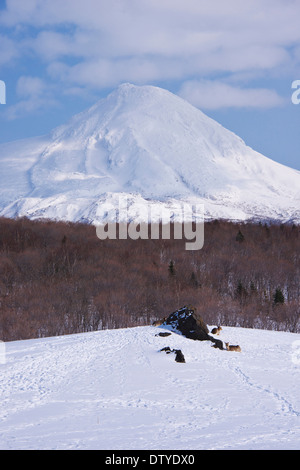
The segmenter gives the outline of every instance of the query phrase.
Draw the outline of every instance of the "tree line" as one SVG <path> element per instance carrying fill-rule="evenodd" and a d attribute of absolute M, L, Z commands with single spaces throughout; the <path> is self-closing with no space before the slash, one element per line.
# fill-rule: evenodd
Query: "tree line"
<path fill-rule="evenodd" d="M 7 341 L 77 333 L 97 330 L 147 325 L 158 319 L 166 316 L 184 305 L 194 305 L 207 324 L 273 329 L 300 332 L 300 294 L 299 269 L 300 245 L 299 226 L 286 224 L 240 223 L 221 221 L 206 222 L 204 230 L 204 247 L 199 251 L 185 251 L 185 240 L 172 239 L 142 240 L 101 240 L 97 237 L 95 227 L 81 223 L 56 222 L 47 220 L 32 221 L 26 218 L 16 219 L 0 218 L 0 340 Z"/>

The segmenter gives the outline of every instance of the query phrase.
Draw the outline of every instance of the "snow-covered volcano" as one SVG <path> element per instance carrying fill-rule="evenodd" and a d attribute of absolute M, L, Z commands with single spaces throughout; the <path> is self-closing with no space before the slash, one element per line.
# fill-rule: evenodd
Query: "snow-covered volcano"
<path fill-rule="evenodd" d="M 182 201 L 204 204 L 206 218 L 222 218 L 238 220 L 257 219 L 271 219 L 300 221 L 300 172 L 279 164 L 252 150 L 237 136 L 176 95 L 157 87 L 122 84 L 105 99 L 99 101 L 89 109 L 75 116 L 66 124 L 55 129 L 47 136 L 0 145 L 0 214 L 9 217 L 25 215 L 31 218 L 45 217 L 75 221 L 82 220 L 93 223 L 101 222 L 101 206 L 106 200 L 115 203 L 121 195 L 127 197 L 129 204 L 142 203 L 150 200 L 152 204 L 170 204 Z"/>

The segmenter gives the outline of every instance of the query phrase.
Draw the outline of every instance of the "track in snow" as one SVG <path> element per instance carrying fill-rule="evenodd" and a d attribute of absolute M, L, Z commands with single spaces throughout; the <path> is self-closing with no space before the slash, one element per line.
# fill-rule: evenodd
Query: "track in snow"
<path fill-rule="evenodd" d="M 1 364 L 0 387 L 0 449 L 7 449 L 188 449 L 299 449 L 300 428 L 299 424 L 300 404 L 299 396 L 300 366 L 292 360 L 292 344 L 299 339 L 299 335 L 287 333 L 224 327 L 220 338 L 242 346 L 242 353 L 215 350 L 210 343 L 190 340 L 176 334 L 166 338 L 155 336 L 161 328 L 139 327 L 129 329 L 111 330 L 67 336 L 6 343 L 6 362 Z M 165 346 L 183 350 L 186 364 L 176 363 L 174 354 L 167 355 L 159 350 Z"/>

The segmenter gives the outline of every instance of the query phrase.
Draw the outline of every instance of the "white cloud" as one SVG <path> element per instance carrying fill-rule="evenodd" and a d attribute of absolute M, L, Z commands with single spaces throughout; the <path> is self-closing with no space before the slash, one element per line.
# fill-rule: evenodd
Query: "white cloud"
<path fill-rule="evenodd" d="M 35 115 L 40 112 L 44 113 L 45 109 L 59 106 L 58 101 L 53 98 L 46 97 L 40 96 L 36 96 L 29 99 L 23 99 L 12 105 L 6 107 L 5 112 L 5 118 L 10 121 L 18 119 L 28 115 Z"/>
<path fill-rule="evenodd" d="M 17 86 L 17 92 L 19 96 L 23 97 L 30 98 L 34 96 L 39 96 L 43 94 L 47 88 L 46 84 L 43 80 L 38 77 L 26 76 L 22 76 L 18 79 Z"/>
<path fill-rule="evenodd" d="M 202 0 L 150 0 L 80 0 L 7 0 L 7 11 L 1 15 L 0 21 L 8 26 L 31 25 L 41 30 L 32 41 L 36 51 L 49 57 L 57 57 L 63 53 L 88 57 L 92 54 L 98 57 L 116 58 L 140 55 L 155 55 L 169 57 L 177 57 L 183 64 L 187 57 L 206 55 L 213 53 L 217 56 L 220 50 L 226 59 L 227 52 L 236 61 L 241 60 L 243 49 L 248 56 L 249 47 L 253 48 L 253 65 L 250 59 L 245 63 L 246 67 L 256 65 L 255 52 L 259 53 L 260 48 L 274 51 L 279 50 L 300 40 L 299 16 L 300 12 L 300 3 L 283 0 L 253 0 L 249 3 L 238 0 L 213 0 L 209 2 Z"/>
<path fill-rule="evenodd" d="M 40 61 L 50 78 L 65 87 L 90 87 L 91 91 L 113 86 L 125 81 L 142 84 L 169 80 L 186 81 L 181 91 L 198 102 L 205 86 L 210 95 L 220 94 L 218 100 L 210 98 L 210 106 L 227 106 L 235 100 L 238 106 L 276 106 L 282 101 L 275 91 L 266 89 L 267 85 L 257 89 L 250 86 L 246 90 L 242 80 L 235 85 L 213 83 L 211 78 L 220 75 L 263 77 L 266 81 L 269 76 L 279 76 L 289 70 L 295 73 L 300 67 L 297 49 L 300 45 L 300 2 L 289 0 L 253 0 L 247 3 L 236 0 L 163 0 L 33 0 L 7 0 L 7 10 L 0 13 L 0 24 L 13 32 L 9 41 L 6 56 L 0 47 L 0 61 L 9 61 L 17 52 L 23 62 L 27 59 Z"/>
<path fill-rule="evenodd" d="M 52 79 L 64 81 L 70 86 L 78 85 L 91 87 L 97 90 L 118 85 L 122 82 L 131 82 L 137 84 L 156 82 L 167 79 L 181 78 L 185 75 L 178 61 L 171 59 L 167 59 L 157 58 L 156 60 L 146 57 L 130 57 L 128 58 L 122 58 L 115 60 L 107 58 L 86 60 L 73 65 L 67 65 L 63 62 L 59 61 L 54 62 L 49 65 L 47 70 Z"/>
<path fill-rule="evenodd" d="M 205 109 L 215 109 L 227 107 L 270 108 L 282 105 L 284 101 L 275 91 L 267 89 L 255 88 L 241 88 L 225 83 L 214 81 L 203 80 L 201 81 L 188 81 L 183 84 L 179 92 L 179 95 L 197 107 Z"/>
<path fill-rule="evenodd" d="M 19 54 L 18 50 L 14 41 L 7 37 L 6 35 L 0 34 L 0 65 L 2 65 L 10 63 L 11 61 L 19 56 Z"/>
<path fill-rule="evenodd" d="M 57 106 L 58 102 L 53 95 L 53 91 L 46 82 L 38 77 L 26 76 L 21 76 L 18 80 L 16 90 L 20 99 L 17 103 L 7 106 L 5 110 L 5 115 L 8 120 L 14 120 L 25 116 L 34 114 L 46 108 Z"/>

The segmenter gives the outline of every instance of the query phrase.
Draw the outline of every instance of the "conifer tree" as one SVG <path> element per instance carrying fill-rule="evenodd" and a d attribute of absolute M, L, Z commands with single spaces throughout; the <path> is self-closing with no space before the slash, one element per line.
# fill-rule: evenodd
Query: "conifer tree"
<path fill-rule="evenodd" d="M 244 241 L 245 238 L 241 231 L 239 230 L 237 235 L 236 236 L 236 241 L 240 242 L 240 243 Z"/>
<path fill-rule="evenodd" d="M 197 288 L 199 284 L 195 273 L 193 270 L 191 276 L 190 280 L 190 284 L 194 287 Z"/>
<path fill-rule="evenodd" d="M 169 270 L 169 274 L 172 276 L 175 276 L 175 272 L 174 263 L 172 259 L 169 263 L 168 270 Z"/>
<path fill-rule="evenodd" d="M 284 296 L 281 289 L 279 288 L 276 289 L 273 299 L 274 297 L 274 302 L 276 305 L 281 304 L 283 304 L 285 300 L 284 297 Z"/>
<path fill-rule="evenodd" d="M 236 290 L 236 297 L 240 299 L 241 301 L 245 299 L 246 298 L 248 294 L 246 289 L 242 283 L 243 282 L 239 281 Z"/>

